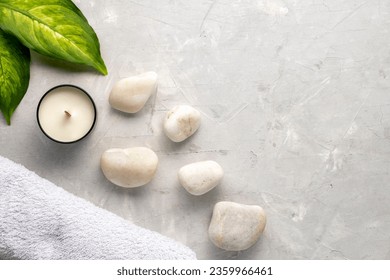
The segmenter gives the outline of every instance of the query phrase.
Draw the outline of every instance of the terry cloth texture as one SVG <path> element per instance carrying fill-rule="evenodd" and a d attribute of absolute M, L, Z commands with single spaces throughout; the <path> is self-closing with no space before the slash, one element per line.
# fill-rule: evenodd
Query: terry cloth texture
<path fill-rule="evenodd" d="M 20 165 L 0 156 L 0 258 L 7 259 L 119 259 L 127 260 L 158 259 L 196 259 L 195 253 L 185 246 L 171 239 L 160 234 L 137 226 L 113 214 L 67 192 L 63 189 L 44 179 Z"/>

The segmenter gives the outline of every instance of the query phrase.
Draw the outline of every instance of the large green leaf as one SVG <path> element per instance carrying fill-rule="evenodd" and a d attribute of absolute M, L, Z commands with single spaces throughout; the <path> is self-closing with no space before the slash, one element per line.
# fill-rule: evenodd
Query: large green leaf
<path fill-rule="evenodd" d="M 14 36 L 4 33 L 0 28 L 0 108 L 8 124 L 10 124 L 10 120 L 13 113 L 26 93 L 28 87 L 30 75 L 30 51 L 20 43 Z"/>
<path fill-rule="evenodd" d="M 25 46 L 45 55 L 76 63 L 85 64 L 93 67 L 103 74 L 107 75 L 107 70 L 100 53 L 100 47 L 98 39 L 94 31 L 79 9 L 75 6 L 71 0 L 0 0 L 0 27 L 4 30 L 16 36 Z"/>

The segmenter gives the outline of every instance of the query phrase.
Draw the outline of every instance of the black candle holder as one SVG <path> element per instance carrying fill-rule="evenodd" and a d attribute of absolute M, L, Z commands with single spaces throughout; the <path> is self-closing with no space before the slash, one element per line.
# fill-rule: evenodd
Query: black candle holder
<path fill-rule="evenodd" d="M 96 106 L 91 96 L 83 89 L 77 86 L 69 84 L 62 84 L 52 88 L 45 93 L 40 100 L 37 107 L 36 116 L 38 124 L 38 125 L 43 133 L 45 135 L 50 139 L 55 142 L 63 144 L 70 144 L 78 142 L 82 140 L 88 136 L 90 134 L 94 127 L 97 119 L 97 113 Z M 90 128 L 84 135 L 79 138 L 75 140 L 69 141 L 62 141 L 54 138 L 47 133 L 42 126 L 41 122 L 40 121 L 39 113 L 42 102 L 51 92 L 62 87 L 70 87 L 74 89 L 76 89 L 87 96 L 91 102 L 92 106 L 93 106 L 94 116 L 93 122 Z"/>

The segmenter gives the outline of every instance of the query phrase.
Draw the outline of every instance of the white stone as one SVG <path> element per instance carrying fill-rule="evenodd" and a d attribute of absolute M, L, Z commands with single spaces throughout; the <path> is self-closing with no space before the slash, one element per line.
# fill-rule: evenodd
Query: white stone
<path fill-rule="evenodd" d="M 119 80 L 113 87 L 109 97 L 109 102 L 112 107 L 118 110 L 128 113 L 135 113 L 141 110 L 144 106 L 147 101 L 157 90 L 157 74 L 154 72 L 147 72 L 142 74 Z"/>
<path fill-rule="evenodd" d="M 145 147 L 133 147 L 135 148 L 119 149 L 110 149 L 104 152 L 101 158 L 101 168 L 106 178 L 114 184 L 122 187 L 129 188 L 139 187 L 148 183 L 153 179 L 158 165 L 158 157 L 153 151 Z"/>
<path fill-rule="evenodd" d="M 201 116 L 200 112 L 190 106 L 186 105 L 177 105 L 167 113 L 164 122 L 164 131 L 166 135 L 170 139 L 175 142 L 181 142 L 188 138 L 196 132 L 200 126 Z"/>
<path fill-rule="evenodd" d="M 254 205 L 247 205 L 225 201 L 217 203 L 214 207 L 213 213 L 209 229 L 209 239 L 218 247 L 230 251 L 238 251 L 245 250 L 255 244 L 264 230 L 266 223 L 266 216 L 264 211 L 260 206 Z"/>
<path fill-rule="evenodd" d="M 213 161 L 202 161 L 186 165 L 181 168 L 178 173 L 178 177 L 181 184 L 188 192 L 194 195 L 201 195 L 206 193 L 218 185 L 222 179 L 223 175 L 223 170 L 221 166 L 217 162 Z"/>

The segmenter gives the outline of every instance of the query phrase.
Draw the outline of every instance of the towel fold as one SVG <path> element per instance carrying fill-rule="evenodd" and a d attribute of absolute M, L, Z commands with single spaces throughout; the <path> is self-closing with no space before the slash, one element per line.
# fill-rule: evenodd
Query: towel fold
<path fill-rule="evenodd" d="M 195 253 L 185 246 L 169 238 L 152 231 L 141 228 L 113 214 L 69 193 L 35 174 L 24 167 L 0 156 L 0 258 L 7 259 L 121 259 L 125 260 L 160 259 L 196 259 Z"/>

